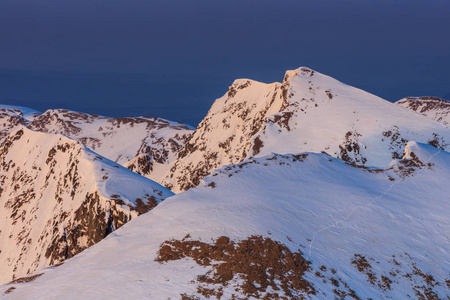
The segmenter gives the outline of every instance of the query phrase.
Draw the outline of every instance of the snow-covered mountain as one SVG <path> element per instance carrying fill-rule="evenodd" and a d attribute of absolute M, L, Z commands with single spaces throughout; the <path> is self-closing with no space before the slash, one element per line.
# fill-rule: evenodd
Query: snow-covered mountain
<path fill-rule="evenodd" d="M 129 118 L 112 118 L 60 109 L 56 109 L 47 111 L 38 117 L 29 124 L 29 128 L 38 131 L 49 133 L 59 133 L 79 141 L 87 147 L 103 156 L 121 164 L 125 163 L 142 153 L 149 154 L 158 163 L 168 163 L 174 160 L 192 132 L 192 128 L 182 123 L 173 122 L 158 118 L 143 117 Z"/>
<path fill-rule="evenodd" d="M 167 199 L 150 212 L 137 218 L 111 234 L 104 240 L 57 267 L 48 268 L 31 276 L 0 287 L 0 295 L 6 299 L 108 299 L 112 298 L 143 299 L 412 299 L 447 299 L 450 295 L 449 261 L 450 223 L 448 216 L 450 212 L 450 186 L 445 179 L 450 177 L 450 153 L 425 144 L 409 142 L 405 148 L 404 159 L 392 161 L 386 169 L 369 168 L 343 161 L 322 153 L 274 154 L 223 167 L 204 179 L 198 187 Z"/>
<path fill-rule="evenodd" d="M 77 254 L 101 240 L 107 235 L 135 217 L 151 209 L 173 193 L 160 185 L 133 172 L 93 152 L 78 142 L 61 135 L 36 132 L 23 127 L 11 133 L 0 146 L 0 271 L 0 282 L 4 283 L 18 277 L 22 277 L 33 272 L 58 263 Z"/>
<path fill-rule="evenodd" d="M 435 97 L 408 97 L 400 100 L 396 102 L 396 104 L 410 109 L 429 117 L 445 125 L 450 125 L 450 101 L 443 99 Z"/>
<path fill-rule="evenodd" d="M 407 142 L 413 140 L 434 145 L 443 149 L 450 149 L 450 131 L 442 124 L 391 103 L 369 93 L 342 83 L 332 78 L 305 67 L 296 70 L 287 72 L 282 83 L 265 84 L 245 79 L 236 80 L 225 95 L 215 101 L 207 115 L 199 125 L 173 165 L 170 174 L 164 184 L 176 192 L 186 190 L 196 185 L 213 170 L 221 166 L 242 161 L 249 158 L 265 156 L 273 152 L 281 154 L 324 151 L 333 156 L 350 162 L 369 166 L 386 167 L 393 158 L 400 158 Z"/>
<path fill-rule="evenodd" d="M 42 113 L 32 109 L 24 107 L 7 105 L 0 105 L 0 142 L 2 142 L 4 138 L 6 138 L 10 132 L 14 130 L 17 126 L 22 125 L 26 125 L 35 118 Z"/>
<path fill-rule="evenodd" d="M 225 95 L 215 101 L 207 115 L 194 131 L 186 125 L 155 118 L 110 118 L 64 110 L 51 110 L 41 114 L 21 108 L 8 108 L 0 117 L 6 137 L 0 147 L 0 282 L 0 298 L 17 299 L 204 299 L 450 299 L 450 187 L 446 179 L 450 177 L 450 129 L 446 120 L 447 104 L 428 97 L 392 103 L 307 68 L 303 67 L 286 73 L 282 83 L 265 84 L 247 79 L 236 80 Z M 186 191 L 177 195 L 160 185 L 139 175 L 157 180 L 175 192 Z"/>

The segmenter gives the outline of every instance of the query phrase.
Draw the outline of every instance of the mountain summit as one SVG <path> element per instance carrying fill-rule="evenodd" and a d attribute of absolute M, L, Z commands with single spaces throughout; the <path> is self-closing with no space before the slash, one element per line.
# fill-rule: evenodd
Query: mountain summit
<path fill-rule="evenodd" d="M 327 76 L 305 67 L 287 72 L 282 83 L 265 84 L 245 79 L 236 80 L 225 95 L 215 101 L 207 115 L 198 126 L 173 165 L 170 176 L 166 180 L 165 185 L 176 191 L 183 191 L 198 185 L 201 179 L 220 166 L 239 162 L 249 158 L 265 156 L 273 152 L 282 154 L 306 152 L 324 152 L 349 162 L 370 166 L 386 167 L 392 159 L 401 158 L 406 143 L 411 140 L 432 144 L 444 149 L 450 149 L 450 135 L 448 130 L 440 124 L 359 89 L 347 85 Z"/>

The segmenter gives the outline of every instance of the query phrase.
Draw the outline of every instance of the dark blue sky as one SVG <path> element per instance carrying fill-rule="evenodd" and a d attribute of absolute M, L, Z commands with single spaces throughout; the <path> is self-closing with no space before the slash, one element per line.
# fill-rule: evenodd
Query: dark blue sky
<path fill-rule="evenodd" d="M 437 1 L 395 0 L 386 1 L 356 0 L 351 1 L 291 0 L 272 1 L 262 0 L 167 0 L 163 1 L 143 0 L 80 0 L 76 1 L 46 0 L 0 0 L 0 103 L 28 106 L 40 110 L 51 108 L 64 108 L 112 116 L 127 116 L 138 115 L 157 116 L 196 125 L 206 113 L 213 101 L 224 93 L 235 78 L 250 78 L 266 82 L 281 81 L 286 70 L 307 66 L 392 101 L 408 96 L 430 95 L 442 97 L 450 97 L 450 0 Z"/>

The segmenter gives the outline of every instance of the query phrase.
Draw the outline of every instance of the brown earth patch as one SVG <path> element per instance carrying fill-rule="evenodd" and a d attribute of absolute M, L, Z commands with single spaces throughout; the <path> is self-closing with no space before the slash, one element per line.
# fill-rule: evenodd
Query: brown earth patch
<path fill-rule="evenodd" d="M 234 242 L 227 237 L 221 236 L 215 240 L 213 244 L 209 244 L 196 240 L 187 240 L 188 236 L 182 240 L 168 240 L 161 244 L 156 261 L 161 263 L 186 258 L 193 258 L 198 265 L 213 267 L 210 271 L 198 276 L 194 282 L 198 283 L 197 294 L 208 298 L 212 296 L 220 299 L 223 294 L 223 287 L 232 284 L 238 294 L 232 294 L 237 300 L 242 293 L 247 297 L 254 297 L 266 299 L 304 299 L 306 295 L 317 293 L 312 284 L 303 278 L 304 274 L 311 269 L 310 262 L 304 259 L 301 251 L 291 252 L 285 245 L 271 239 L 260 236 L 252 236 L 244 240 Z M 182 299 L 196 299 L 195 297 L 184 294 Z"/>

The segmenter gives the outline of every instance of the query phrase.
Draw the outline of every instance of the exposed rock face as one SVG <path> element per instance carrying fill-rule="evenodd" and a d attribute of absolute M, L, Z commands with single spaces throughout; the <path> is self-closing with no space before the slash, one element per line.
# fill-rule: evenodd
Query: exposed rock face
<path fill-rule="evenodd" d="M 131 118 L 111 118 L 90 114 L 81 113 L 62 109 L 56 109 L 47 111 L 31 122 L 28 127 L 34 130 L 49 133 L 58 133 L 77 140 L 87 147 L 105 157 L 121 164 L 125 163 L 142 153 L 148 154 L 157 162 L 163 164 L 168 164 L 174 160 L 190 136 L 193 128 L 181 123 L 173 122 L 158 118 L 141 117 Z"/>
<path fill-rule="evenodd" d="M 56 228 L 59 222 L 67 223 L 63 229 L 65 234 L 58 234 L 54 236 L 45 252 L 45 259 L 49 260 L 49 265 L 53 265 L 73 256 L 77 254 L 100 241 L 113 231 L 119 228 L 137 214 L 125 211 L 112 199 L 106 201 L 99 196 L 98 193 L 91 193 L 86 195 L 85 199 L 79 208 L 74 211 L 72 220 L 68 220 L 62 216 L 55 216 L 53 224 Z M 51 232 L 47 232 L 51 236 Z"/>
<path fill-rule="evenodd" d="M 151 156 L 147 154 L 143 153 L 142 153 L 123 165 L 123 166 L 132 171 L 136 173 L 145 177 L 150 177 L 153 170 L 154 162 Z"/>
<path fill-rule="evenodd" d="M 376 96 L 345 84 L 307 68 L 303 67 L 296 70 L 287 72 L 282 83 L 265 84 L 249 80 L 236 80 L 223 97 L 216 100 L 207 115 L 199 125 L 173 165 L 164 184 L 175 191 L 183 191 L 198 185 L 202 179 L 220 166 L 239 162 L 252 157 L 259 157 L 275 153 L 324 152 L 351 163 L 385 168 L 394 159 L 400 159 L 407 142 L 411 140 L 429 144 L 442 149 L 450 149 L 450 131 L 434 121 L 401 108 Z"/>
<path fill-rule="evenodd" d="M 445 125 L 450 125 L 450 101 L 443 99 L 435 97 L 407 97 L 396 102 L 396 104 L 410 109 L 429 117 Z"/>
<path fill-rule="evenodd" d="M 0 230 L 0 282 L 4 283 L 18 277 L 22 277 L 35 271 L 60 262 L 75 255 L 96 243 L 131 219 L 149 210 L 173 193 L 156 183 L 140 176 L 92 152 L 79 143 L 64 136 L 35 132 L 24 127 L 11 133 L 0 146 L 0 218 L 2 222 Z"/>
<path fill-rule="evenodd" d="M 198 185 L 203 177 L 207 175 L 213 170 L 223 165 L 240 162 L 246 157 L 252 147 L 258 147 L 258 143 L 252 143 L 252 139 L 263 127 L 268 116 L 277 113 L 286 106 L 287 94 L 290 78 L 295 76 L 296 71 L 287 73 L 282 84 L 278 83 L 267 84 L 245 79 L 236 80 L 229 88 L 228 93 L 215 101 L 207 115 L 198 126 L 191 138 L 180 153 L 179 158 L 172 167 L 170 176 L 164 184 L 175 191 L 183 191 Z"/>

